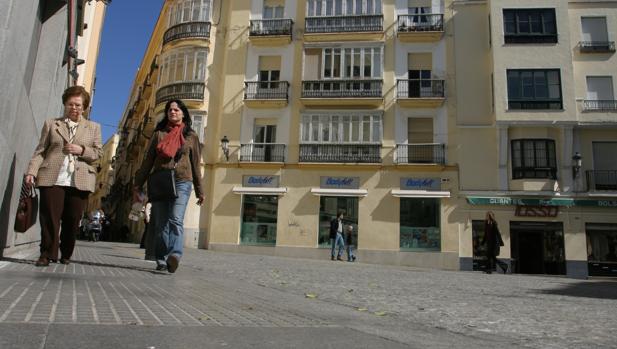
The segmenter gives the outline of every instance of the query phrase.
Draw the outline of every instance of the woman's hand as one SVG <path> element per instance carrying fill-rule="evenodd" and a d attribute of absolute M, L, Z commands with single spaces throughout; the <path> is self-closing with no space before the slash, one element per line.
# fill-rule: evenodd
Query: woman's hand
<path fill-rule="evenodd" d="M 84 147 L 80 145 L 70 143 L 66 143 L 63 148 L 63 153 L 66 154 L 80 155 L 83 153 L 84 149 Z"/>
<path fill-rule="evenodd" d="M 33 175 L 25 175 L 24 180 L 27 186 L 31 187 L 32 186 L 35 184 L 35 179 Z"/>
<path fill-rule="evenodd" d="M 199 195 L 197 199 L 197 205 L 201 206 L 202 205 L 204 201 L 204 197 L 203 195 Z"/>

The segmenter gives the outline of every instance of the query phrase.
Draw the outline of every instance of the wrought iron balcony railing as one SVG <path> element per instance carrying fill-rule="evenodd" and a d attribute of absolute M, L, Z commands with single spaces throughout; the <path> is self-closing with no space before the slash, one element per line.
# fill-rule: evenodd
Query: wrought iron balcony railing
<path fill-rule="evenodd" d="M 188 22 L 175 25 L 171 27 L 164 33 L 163 40 L 164 45 L 172 41 L 180 39 L 193 38 L 200 39 L 198 38 L 209 39 L 210 36 L 211 24 L 210 22 Z"/>
<path fill-rule="evenodd" d="M 241 144 L 240 153 L 240 162 L 285 162 L 285 144 L 265 143 L 247 143 L 245 144 Z"/>
<path fill-rule="evenodd" d="M 300 144 L 299 159 L 300 162 L 316 162 L 331 163 L 335 162 L 346 163 L 381 163 L 381 144 Z"/>
<path fill-rule="evenodd" d="M 445 145 L 437 143 L 427 143 L 425 144 L 397 144 L 396 149 L 396 163 L 403 164 L 412 164 L 416 163 L 427 164 L 445 164 Z"/>
<path fill-rule="evenodd" d="M 445 80 L 425 79 L 399 79 L 397 82 L 397 98 L 445 98 Z"/>
<path fill-rule="evenodd" d="M 590 170 L 586 172 L 587 186 L 588 190 L 598 190 L 617 191 L 617 170 Z"/>
<path fill-rule="evenodd" d="M 443 14 L 412 14 L 408 15 L 398 15 L 397 25 L 398 31 L 400 33 L 407 33 L 431 31 L 444 31 Z"/>
<path fill-rule="evenodd" d="M 204 92 L 205 84 L 202 82 L 182 82 L 180 83 L 175 83 L 168 85 L 162 87 L 157 90 L 156 95 L 156 104 L 164 103 L 168 101 L 173 99 L 190 100 L 204 100 Z"/>
<path fill-rule="evenodd" d="M 383 15 L 354 15 L 350 16 L 306 17 L 305 33 L 309 34 L 322 33 L 364 32 L 378 32 L 383 31 Z"/>
<path fill-rule="evenodd" d="M 382 98 L 382 91 L 383 81 L 374 79 L 368 80 L 307 80 L 303 81 L 302 98 Z"/>
<path fill-rule="evenodd" d="M 249 36 L 276 36 L 291 35 L 293 27 L 293 21 L 290 19 L 264 19 L 262 20 L 250 20 L 250 25 Z"/>
<path fill-rule="evenodd" d="M 264 100 L 283 99 L 288 100 L 288 95 L 289 83 L 286 81 L 261 81 L 257 82 L 249 81 L 245 81 L 244 100 Z"/>
<path fill-rule="evenodd" d="M 583 111 L 617 111 L 617 100 L 583 100 Z"/>
<path fill-rule="evenodd" d="M 616 51 L 615 42 L 613 41 L 580 41 L 579 46 L 580 52 L 587 53 L 601 53 L 614 52 Z"/>

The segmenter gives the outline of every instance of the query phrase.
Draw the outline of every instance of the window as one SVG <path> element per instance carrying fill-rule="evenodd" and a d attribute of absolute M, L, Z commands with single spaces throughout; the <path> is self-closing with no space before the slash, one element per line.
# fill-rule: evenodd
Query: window
<path fill-rule="evenodd" d="M 358 114 L 326 115 L 322 114 L 320 115 L 303 115 L 302 118 L 301 128 L 302 142 L 307 143 L 381 143 L 382 137 L 382 119 L 381 115 L 368 114 Z"/>
<path fill-rule="evenodd" d="M 263 14 L 263 18 L 266 19 L 280 19 L 284 17 L 284 6 L 264 6 Z"/>
<path fill-rule="evenodd" d="M 307 17 L 322 16 L 339 16 L 344 15 L 348 16 L 357 15 L 378 15 L 382 13 L 382 0 L 307 0 Z"/>
<path fill-rule="evenodd" d="M 507 71 L 508 95 L 508 109 L 562 109 L 563 105 L 562 103 L 560 73 L 558 69 L 516 69 Z"/>
<path fill-rule="evenodd" d="M 170 7 L 169 16 L 169 28 L 177 24 L 189 22 L 197 22 L 201 21 L 206 22 L 210 22 L 211 8 L 211 0 L 184 0 L 178 2 Z"/>
<path fill-rule="evenodd" d="M 376 47 L 374 48 L 323 48 L 322 73 L 322 77 L 326 79 L 381 78 L 382 73 L 381 64 L 382 47 Z"/>
<path fill-rule="evenodd" d="M 589 275 L 594 276 L 617 276 L 617 270 L 614 266 L 617 261 L 617 225 L 608 223 L 587 223 L 586 226 L 588 263 L 589 269 Z"/>
<path fill-rule="evenodd" d="M 169 84 L 179 82 L 205 82 L 207 55 L 207 50 L 201 49 L 193 49 L 175 50 L 161 58 L 161 66 L 159 74 L 159 86 L 163 86 Z"/>
<path fill-rule="evenodd" d="M 557 179 L 557 172 L 555 146 L 554 140 L 540 139 L 523 139 L 519 140 L 512 140 L 511 144 L 512 148 L 512 161 L 513 179 L 534 178 Z"/>
<path fill-rule="evenodd" d="M 268 245 L 276 245 L 276 233 L 278 206 L 278 196 L 256 195 L 243 195 L 242 222 L 240 237 L 241 244 Z"/>
<path fill-rule="evenodd" d="M 587 42 L 605 43 L 609 41 L 607 29 L 606 17 L 581 17 L 582 37 L 582 41 Z"/>
<path fill-rule="evenodd" d="M 401 250 L 412 251 L 440 251 L 440 200 L 432 198 L 400 198 L 400 246 Z"/>
<path fill-rule="evenodd" d="M 558 43 L 557 34 L 555 9 L 503 9 L 505 43 Z"/>
<path fill-rule="evenodd" d="M 191 112 L 192 119 L 192 126 L 193 130 L 197 133 L 200 143 L 203 144 L 204 142 L 204 130 L 206 126 L 207 122 L 207 118 L 205 115 L 198 113 Z"/>
<path fill-rule="evenodd" d="M 344 227 L 349 225 L 353 227 L 354 236 L 353 240 L 357 241 L 358 225 L 358 197 L 332 197 L 320 196 L 319 228 L 318 246 L 323 248 L 331 246 L 329 235 L 330 233 L 330 221 L 335 218 L 338 212 L 343 212 L 344 216 L 342 223 Z"/>

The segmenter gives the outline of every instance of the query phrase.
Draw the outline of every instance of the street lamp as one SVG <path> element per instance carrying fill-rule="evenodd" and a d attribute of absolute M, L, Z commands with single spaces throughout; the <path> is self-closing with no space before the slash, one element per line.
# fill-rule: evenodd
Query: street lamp
<path fill-rule="evenodd" d="M 580 153 L 576 151 L 572 158 L 572 173 L 573 179 L 577 178 L 579 173 L 582 166 L 582 157 Z"/>
<path fill-rule="evenodd" d="M 227 162 L 229 159 L 229 140 L 226 135 L 221 139 L 221 148 L 225 157 Z"/>

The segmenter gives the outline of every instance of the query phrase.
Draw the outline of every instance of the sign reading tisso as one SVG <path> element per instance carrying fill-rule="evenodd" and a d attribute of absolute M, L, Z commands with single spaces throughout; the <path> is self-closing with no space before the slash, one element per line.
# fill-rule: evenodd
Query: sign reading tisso
<path fill-rule="evenodd" d="M 495 205 L 508 206 L 512 205 L 525 206 L 554 206 L 571 207 L 575 206 L 582 207 L 598 207 L 617 208 L 617 200 L 605 200 L 583 199 L 560 198 L 550 199 L 526 198 L 496 197 L 467 197 L 468 203 L 472 205 Z"/>
<path fill-rule="evenodd" d="M 440 178 L 400 178 L 400 189 L 405 190 L 437 190 L 437 191 L 441 189 L 441 182 Z"/>
<path fill-rule="evenodd" d="M 320 188 L 344 189 L 358 189 L 360 185 L 359 177 L 341 177 L 322 176 L 320 179 Z"/>
<path fill-rule="evenodd" d="M 243 178 L 243 186 L 248 187 L 265 187 L 274 188 L 279 187 L 279 176 L 269 175 L 244 175 Z"/>

